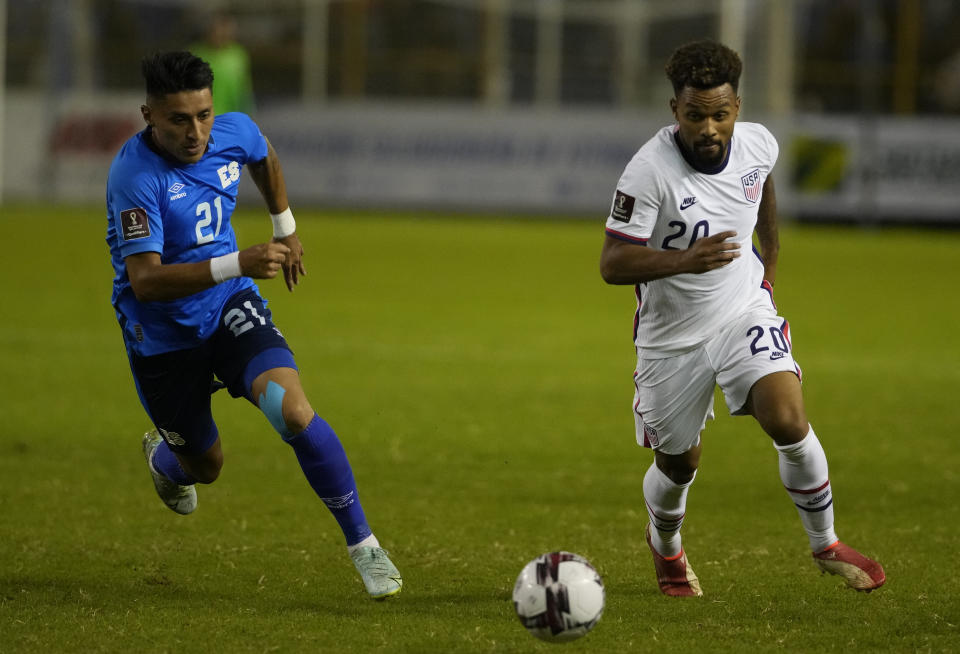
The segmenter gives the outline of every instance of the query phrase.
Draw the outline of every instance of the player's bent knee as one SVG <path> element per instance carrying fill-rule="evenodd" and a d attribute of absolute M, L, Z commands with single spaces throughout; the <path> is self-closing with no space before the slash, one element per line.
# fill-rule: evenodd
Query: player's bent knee
<path fill-rule="evenodd" d="M 306 429 L 313 417 L 314 412 L 301 393 L 295 394 L 302 397 L 289 398 L 285 388 L 273 380 L 267 382 L 266 391 L 259 396 L 259 407 L 274 428 L 284 440 L 289 440 L 295 435 Z"/>
<path fill-rule="evenodd" d="M 667 470 L 661 470 L 674 484 L 683 485 L 690 483 L 695 478 L 696 469 L 691 470 L 687 468 L 680 469 L 676 468 L 671 468 Z"/>
<path fill-rule="evenodd" d="M 284 411 L 284 420 L 288 430 L 294 435 L 299 434 L 308 427 L 315 414 L 311 406 L 307 402 L 303 402 L 291 403 Z"/>
<path fill-rule="evenodd" d="M 803 411 L 783 411 L 770 418 L 762 425 L 767 434 L 779 445 L 785 445 L 800 442 L 808 434 L 810 426 Z"/>
<path fill-rule="evenodd" d="M 689 483 L 694 479 L 697 469 L 699 461 L 699 447 L 695 452 L 691 451 L 681 455 L 664 455 L 658 452 L 655 456 L 655 461 L 658 469 L 674 483 L 680 485 L 684 485 Z"/>

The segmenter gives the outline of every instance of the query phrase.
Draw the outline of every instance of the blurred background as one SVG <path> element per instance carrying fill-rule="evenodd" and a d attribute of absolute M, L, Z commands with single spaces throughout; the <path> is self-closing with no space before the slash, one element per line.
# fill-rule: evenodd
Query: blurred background
<path fill-rule="evenodd" d="M 949 0 L 293 0 L 217 2 L 186 0 L 0 0 L 0 202 L 102 202 L 107 168 L 119 145 L 142 126 L 140 58 L 154 50 L 193 49 L 214 64 L 216 110 L 240 109 L 252 114 L 281 156 L 293 206 L 425 209 L 605 217 L 618 177 L 634 152 L 661 126 L 672 122 L 664 63 L 676 45 L 706 37 L 724 41 L 744 59 L 741 120 L 764 122 L 778 138 L 782 150 L 775 174 L 781 211 L 789 220 L 960 225 L 960 3 Z"/>

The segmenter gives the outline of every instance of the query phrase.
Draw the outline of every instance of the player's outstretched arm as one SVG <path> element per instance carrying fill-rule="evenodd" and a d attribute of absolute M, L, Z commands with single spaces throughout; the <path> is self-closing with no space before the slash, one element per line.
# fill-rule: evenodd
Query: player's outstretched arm
<path fill-rule="evenodd" d="M 758 240 L 761 257 L 764 264 L 764 279 L 772 285 L 775 283 L 776 271 L 779 249 L 779 240 L 776 216 L 777 210 L 775 189 L 772 175 L 768 175 L 763 185 L 761 202 L 758 208 L 758 215 L 755 230 Z"/>
<path fill-rule="evenodd" d="M 241 251 L 209 260 L 191 263 L 163 264 L 158 252 L 146 252 L 128 256 L 125 260 L 129 281 L 136 297 L 140 302 L 174 300 L 202 291 L 230 278 L 245 276 L 257 279 L 271 279 L 277 276 L 282 269 L 283 263 L 289 256 L 290 248 L 283 243 L 271 242 L 252 246 Z"/>
<path fill-rule="evenodd" d="M 248 163 L 248 169 L 270 212 L 274 227 L 274 241 L 288 246 L 290 253 L 283 264 L 284 279 L 290 292 L 299 281 L 300 276 L 307 274 L 302 260 L 304 252 L 296 232 L 296 225 L 288 201 L 284 177 L 278 156 L 267 138 L 268 154 L 262 161 Z"/>
<path fill-rule="evenodd" d="M 600 268 L 602 278 L 609 284 L 638 284 L 678 274 L 689 273 L 697 274 L 725 266 L 740 256 L 739 243 L 726 240 L 737 236 L 732 230 L 696 240 L 687 250 L 656 250 L 606 235 L 601 255 Z"/>

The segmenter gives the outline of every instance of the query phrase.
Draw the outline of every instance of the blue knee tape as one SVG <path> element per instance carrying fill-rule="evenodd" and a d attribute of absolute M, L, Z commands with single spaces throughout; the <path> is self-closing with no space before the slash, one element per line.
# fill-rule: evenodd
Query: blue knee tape
<path fill-rule="evenodd" d="M 281 436 L 285 440 L 289 440 L 293 435 L 286 426 L 282 411 L 282 403 L 285 393 L 285 389 L 274 381 L 267 382 L 266 394 L 261 393 L 259 397 L 259 407 L 274 428 Z"/>

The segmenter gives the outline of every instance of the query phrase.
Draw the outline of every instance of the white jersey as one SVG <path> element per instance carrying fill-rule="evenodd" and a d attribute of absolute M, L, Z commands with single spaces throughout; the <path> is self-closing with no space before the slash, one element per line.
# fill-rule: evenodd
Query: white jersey
<path fill-rule="evenodd" d="M 626 167 L 617 188 L 606 226 L 607 235 L 658 250 L 689 248 L 694 240 L 728 230 L 736 231 L 741 256 L 728 265 L 700 274 L 675 275 L 636 285 L 638 308 L 635 320 L 635 344 L 646 358 L 673 356 L 699 346 L 724 325 L 752 308 L 773 308 L 769 288 L 763 285 L 763 264 L 751 243 L 763 186 L 778 157 L 778 143 L 766 128 L 757 123 L 737 122 L 725 162 L 712 171 L 697 170 L 685 157 L 678 144 L 677 126 L 664 127 L 639 150 Z"/>

